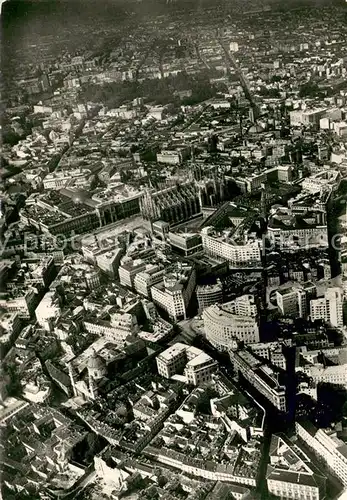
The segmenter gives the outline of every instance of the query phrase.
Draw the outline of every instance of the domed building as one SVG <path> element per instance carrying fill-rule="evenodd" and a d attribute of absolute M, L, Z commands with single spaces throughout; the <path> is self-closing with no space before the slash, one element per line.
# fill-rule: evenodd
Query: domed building
<path fill-rule="evenodd" d="M 89 360 L 87 365 L 89 377 L 95 380 L 96 380 L 100 379 L 106 375 L 107 371 L 105 362 L 103 358 L 96 353 L 94 353 Z"/>

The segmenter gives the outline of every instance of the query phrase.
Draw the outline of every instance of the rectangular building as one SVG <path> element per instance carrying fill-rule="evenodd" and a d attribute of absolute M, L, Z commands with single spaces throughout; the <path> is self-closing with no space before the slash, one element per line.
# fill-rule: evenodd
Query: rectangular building
<path fill-rule="evenodd" d="M 317 456 L 323 459 L 333 474 L 341 481 L 344 486 L 347 486 L 347 448 L 346 439 L 339 438 L 337 431 L 326 429 L 318 429 L 309 422 L 296 422 L 296 431 L 299 437 L 308 447 L 312 449 Z"/>
<path fill-rule="evenodd" d="M 217 235 L 212 227 L 206 227 L 201 230 L 203 247 L 206 253 L 214 257 L 223 259 L 229 262 L 229 265 L 236 267 L 242 267 L 261 266 L 261 241 L 250 241 L 245 244 L 238 244 L 226 235 Z"/>
<path fill-rule="evenodd" d="M 230 352 L 231 360 L 233 364 L 235 372 L 242 375 L 245 379 L 274 406 L 279 410 L 285 413 L 287 408 L 286 401 L 286 390 L 285 386 L 279 384 L 276 373 L 268 366 L 264 364 L 248 351 L 244 350 Z"/>

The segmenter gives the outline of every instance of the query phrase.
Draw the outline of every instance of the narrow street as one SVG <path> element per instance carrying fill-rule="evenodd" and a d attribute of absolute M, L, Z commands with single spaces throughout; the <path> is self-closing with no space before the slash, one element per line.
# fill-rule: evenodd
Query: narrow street
<path fill-rule="evenodd" d="M 269 425 L 266 419 L 265 426 L 265 432 L 262 452 L 261 459 L 258 472 L 256 492 L 258 496 L 261 500 L 264 500 L 268 498 L 268 492 L 266 480 L 267 467 L 269 460 L 269 452 L 272 434 Z"/>

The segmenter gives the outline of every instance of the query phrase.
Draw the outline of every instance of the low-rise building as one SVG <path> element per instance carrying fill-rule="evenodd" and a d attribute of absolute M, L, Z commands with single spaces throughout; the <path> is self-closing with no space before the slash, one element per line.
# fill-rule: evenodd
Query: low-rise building
<path fill-rule="evenodd" d="M 326 223 L 322 223 L 319 219 L 322 213 L 297 214 L 293 214 L 291 210 L 280 208 L 270 217 L 268 225 L 268 237 L 271 244 L 282 249 L 323 248 L 328 248 L 328 231 Z"/>
<path fill-rule="evenodd" d="M 283 349 L 284 345 L 279 342 L 265 342 L 263 343 L 250 344 L 250 348 L 256 355 L 268 360 L 272 364 L 286 371 L 286 358 L 283 353 Z"/>
<path fill-rule="evenodd" d="M 181 163 L 185 159 L 189 156 L 190 150 L 187 146 L 178 146 L 173 149 L 162 149 L 160 153 L 157 153 L 157 163 L 163 163 L 173 165 L 177 165 Z"/>
<path fill-rule="evenodd" d="M 13 289 L 10 293 L 5 293 L 0 299 L 0 306 L 6 311 L 11 312 L 18 313 L 19 317 L 24 319 L 28 319 L 32 317 L 39 301 L 39 299 L 36 288 L 31 287 Z"/>
<path fill-rule="evenodd" d="M 295 110 L 290 112 L 290 122 L 291 126 L 298 126 L 319 125 L 320 119 L 326 116 L 327 108 L 319 108 L 317 109 L 305 109 Z"/>
<path fill-rule="evenodd" d="M 302 185 L 303 190 L 309 193 L 318 195 L 323 193 L 325 189 L 326 190 L 333 189 L 337 189 L 339 182 L 341 178 L 341 173 L 337 170 L 329 169 L 325 169 L 322 171 L 320 171 L 308 177 L 303 180 Z"/>
<path fill-rule="evenodd" d="M 22 328 L 22 322 L 17 312 L 8 312 L 2 314 L 0 320 L 0 344 L 6 344 L 15 340 L 16 340 Z"/>
<path fill-rule="evenodd" d="M 321 383 L 335 384 L 347 388 L 347 363 L 342 365 L 332 366 L 324 366 L 322 365 L 305 367 L 304 371 L 316 384 Z"/>
<path fill-rule="evenodd" d="M 88 318 L 83 323 L 85 330 L 89 333 L 95 334 L 100 336 L 111 342 L 118 343 L 124 342 L 127 337 L 134 335 L 138 332 L 139 329 L 136 317 L 129 313 L 112 313 L 110 321 L 106 321 L 96 318 Z"/>
<path fill-rule="evenodd" d="M 59 190 L 72 184 L 77 182 L 80 185 L 84 184 L 88 179 L 91 175 L 91 171 L 89 169 L 85 169 L 79 168 L 80 169 L 59 170 L 55 172 L 49 174 L 44 178 L 43 183 L 44 189 L 47 190 L 51 189 L 55 190 Z"/>

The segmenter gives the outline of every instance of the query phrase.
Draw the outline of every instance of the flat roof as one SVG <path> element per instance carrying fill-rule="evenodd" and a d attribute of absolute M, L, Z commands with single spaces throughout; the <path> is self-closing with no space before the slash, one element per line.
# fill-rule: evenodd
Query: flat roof
<path fill-rule="evenodd" d="M 209 361 L 213 362 L 214 360 L 207 354 L 203 352 L 201 352 L 201 353 L 188 362 L 186 366 L 188 367 L 197 366 L 201 364 L 205 363 Z"/>
<path fill-rule="evenodd" d="M 164 351 L 158 356 L 159 359 L 163 359 L 168 361 L 180 353 L 184 352 L 188 349 L 188 345 L 186 344 L 181 343 L 177 343 L 175 344 Z"/>
<path fill-rule="evenodd" d="M 296 289 L 292 287 L 287 287 L 287 288 L 280 290 L 276 290 L 276 292 L 283 296 L 286 295 L 287 295 L 295 291 L 296 291 Z"/>

